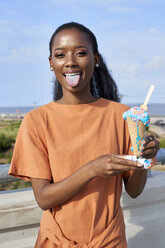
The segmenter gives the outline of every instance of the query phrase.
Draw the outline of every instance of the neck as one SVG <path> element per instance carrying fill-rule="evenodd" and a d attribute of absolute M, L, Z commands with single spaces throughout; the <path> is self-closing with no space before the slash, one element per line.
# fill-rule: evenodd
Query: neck
<path fill-rule="evenodd" d="M 97 100 L 97 98 L 92 95 L 90 91 L 90 90 L 83 92 L 75 93 L 63 90 L 63 96 L 60 100 L 56 101 L 61 104 L 73 105 L 80 104 L 85 104 L 93 102 Z"/>

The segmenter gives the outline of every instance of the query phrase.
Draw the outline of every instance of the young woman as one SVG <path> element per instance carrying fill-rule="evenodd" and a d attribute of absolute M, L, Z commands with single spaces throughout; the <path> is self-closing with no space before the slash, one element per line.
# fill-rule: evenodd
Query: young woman
<path fill-rule="evenodd" d="M 38 237 L 35 248 L 54 248 L 59 247 L 66 248 L 75 247 L 79 248 L 92 247 L 96 248 L 107 247 L 126 248 L 126 244 L 124 223 L 120 200 L 122 189 L 122 180 L 124 180 L 126 190 L 131 197 L 137 197 L 142 191 L 146 182 L 147 172 L 139 163 L 124 159 L 123 154 L 130 154 L 130 141 L 127 126 L 121 115 L 130 107 L 120 104 L 116 85 L 111 77 L 103 60 L 98 51 L 96 39 L 93 33 L 85 27 L 77 23 L 68 23 L 59 27 L 53 35 L 50 41 L 50 68 L 55 74 L 56 78 L 54 96 L 54 101 L 31 111 L 24 118 L 18 134 L 9 174 L 31 181 L 35 197 L 38 204 L 44 211 L 42 218 Z M 158 141 L 151 137 L 147 137 L 144 142 L 144 146 L 140 154 L 147 158 L 151 158 L 155 156 L 158 150 Z"/>

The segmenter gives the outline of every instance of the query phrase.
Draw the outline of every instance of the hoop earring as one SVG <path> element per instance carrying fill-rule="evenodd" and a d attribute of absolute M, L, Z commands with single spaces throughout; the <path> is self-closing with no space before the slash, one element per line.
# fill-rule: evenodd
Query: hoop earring
<path fill-rule="evenodd" d="M 50 71 L 53 71 L 53 67 L 50 67 Z"/>
<path fill-rule="evenodd" d="M 97 69 L 99 66 L 99 64 L 97 62 L 95 66 L 96 66 Z"/>

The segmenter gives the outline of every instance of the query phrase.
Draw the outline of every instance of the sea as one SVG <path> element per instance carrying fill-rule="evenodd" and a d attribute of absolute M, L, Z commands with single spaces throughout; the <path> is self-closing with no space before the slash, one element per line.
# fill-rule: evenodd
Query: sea
<path fill-rule="evenodd" d="M 150 116 L 156 116 L 154 117 L 158 116 L 162 116 L 165 117 L 165 103 L 151 103 L 153 104 L 148 104 L 148 109 L 147 111 L 149 112 Z M 125 104 L 131 107 L 138 106 L 142 105 L 141 104 L 137 104 L 138 103 L 134 104 Z"/>
<path fill-rule="evenodd" d="M 37 107 L 38 106 L 33 107 L 35 106 L 16 106 L 14 107 L 0 107 L 0 114 L 25 114 L 33 109 Z M 148 111 L 151 117 L 152 116 L 165 116 L 165 103 L 154 103 L 152 104 L 148 104 Z M 133 104 L 127 104 L 129 103 L 125 104 L 131 107 L 135 106 L 139 106 L 142 105 L 137 103 Z"/>

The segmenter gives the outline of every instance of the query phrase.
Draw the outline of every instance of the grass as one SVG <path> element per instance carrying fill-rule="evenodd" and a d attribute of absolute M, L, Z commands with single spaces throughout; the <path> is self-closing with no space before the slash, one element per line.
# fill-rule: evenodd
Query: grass
<path fill-rule="evenodd" d="M 14 145 L 16 138 L 21 122 L 21 120 L 0 120 L 0 164 L 10 164 L 11 162 L 12 155 L 13 153 Z M 0 191 L 10 190 L 19 189 L 30 187 L 31 187 L 31 182 L 29 182 L 22 180 L 16 180 L 18 181 L 0 183 Z"/>
<path fill-rule="evenodd" d="M 0 134 L 4 134 L 6 137 L 10 137 L 14 139 L 15 140 L 21 123 L 21 120 L 8 120 L 10 121 L 1 120 L 0 123 Z"/>
<path fill-rule="evenodd" d="M 10 164 L 13 152 L 14 145 L 16 138 L 21 122 L 21 120 L 0 120 L 0 164 Z M 0 191 L 4 190 L 19 189 L 29 187 L 31 187 L 31 183 L 23 180 L 19 180 L 19 181 L 10 182 L 0 183 Z"/>
<path fill-rule="evenodd" d="M 160 148 L 165 148 L 165 138 L 162 138 L 159 140 L 160 144 Z"/>
<path fill-rule="evenodd" d="M 12 190 L 26 188 L 31 187 L 31 182 L 26 181 L 22 180 L 17 180 L 19 181 L 8 182 L 0 183 L 0 191 Z"/>
<path fill-rule="evenodd" d="M 13 148 L 8 151 L 6 152 L 0 152 L 0 164 L 10 164 L 11 162 L 13 152 Z"/>
<path fill-rule="evenodd" d="M 0 120 L 0 164 L 4 164 L 12 162 L 11 161 L 13 150 L 14 145 L 16 138 L 21 122 L 21 120 Z"/>

